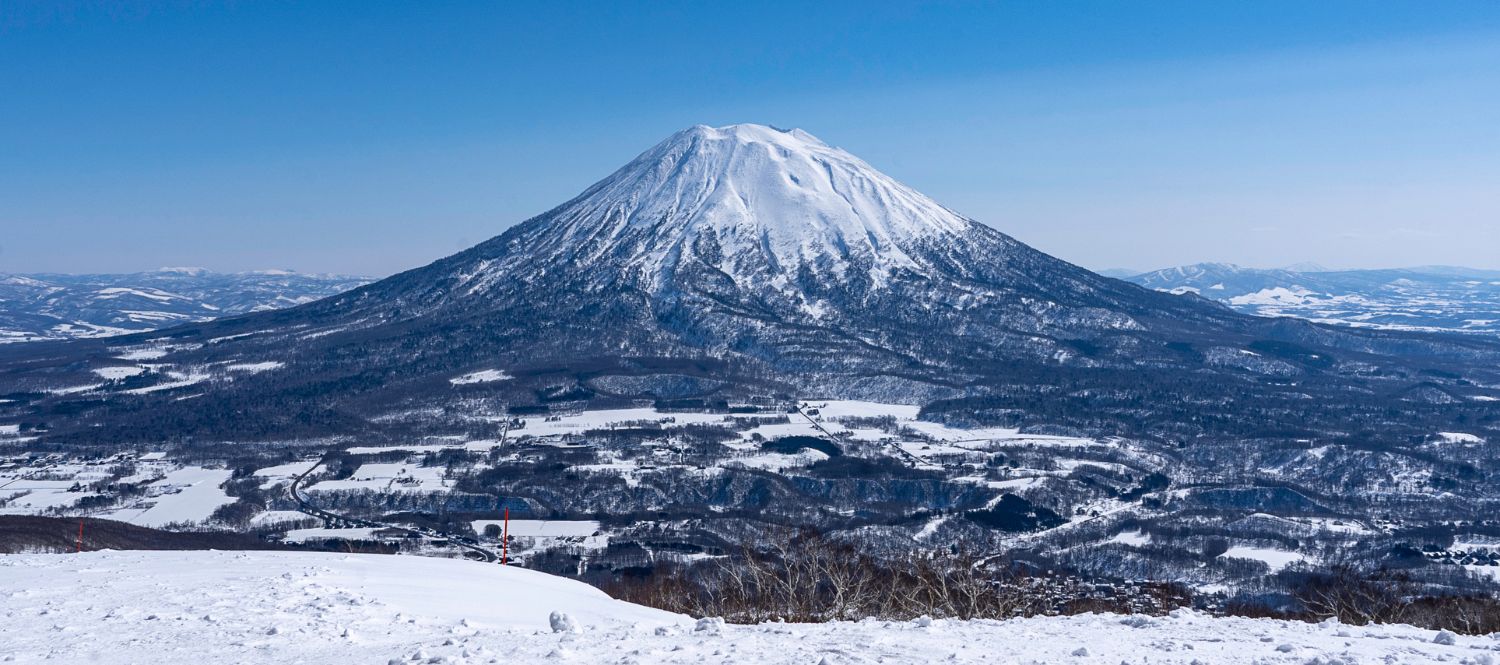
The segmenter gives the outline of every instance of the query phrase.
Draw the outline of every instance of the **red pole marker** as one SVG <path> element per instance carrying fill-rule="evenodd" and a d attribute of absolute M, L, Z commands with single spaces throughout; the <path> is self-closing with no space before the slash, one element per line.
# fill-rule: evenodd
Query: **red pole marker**
<path fill-rule="evenodd" d="M 84 527 L 84 522 L 82 518 L 80 518 L 79 525 L 79 529 L 76 544 L 76 553 L 81 553 Z"/>
<path fill-rule="evenodd" d="M 507 565 L 508 559 L 508 530 L 509 512 L 508 508 L 505 508 L 503 516 L 504 522 L 502 537 L 502 565 Z"/>

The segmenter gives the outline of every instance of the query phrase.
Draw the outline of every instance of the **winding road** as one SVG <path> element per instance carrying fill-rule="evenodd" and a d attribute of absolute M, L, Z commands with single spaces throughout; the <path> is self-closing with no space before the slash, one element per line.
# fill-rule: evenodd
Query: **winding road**
<path fill-rule="evenodd" d="M 466 541 L 470 539 L 466 536 L 459 536 L 428 529 L 417 529 L 369 520 L 344 516 L 319 508 L 311 503 L 310 499 L 303 493 L 301 485 L 306 478 L 325 462 L 320 459 L 309 468 L 294 478 L 290 484 L 289 490 L 291 498 L 297 503 L 299 511 L 314 517 L 328 521 L 342 522 L 359 526 L 393 530 L 421 537 L 435 537 L 446 538 L 451 544 L 478 554 L 487 563 L 498 563 L 502 557 L 488 549 Z"/>
<path fill-rule="evenodd" d="M 842 436 L 836 436 L 806 412 L 800 400 L 795 403 L 795 410 L 814 427 L 820 431 L 831 441 L 836 443 L 845 440 Z M 898 442 L 890 444 L 890 448 L 901 456 L 906 457 L 912 466 L 929 464 L 928 461 L 906 450 Z"/>

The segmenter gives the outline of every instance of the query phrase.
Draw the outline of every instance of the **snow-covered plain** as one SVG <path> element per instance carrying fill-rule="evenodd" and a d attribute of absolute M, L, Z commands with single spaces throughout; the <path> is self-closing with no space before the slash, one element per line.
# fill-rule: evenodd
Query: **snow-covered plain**
<path fill-rule="evenodd" d="M 200 523 L 208 519 L 218 507 L 233 501 L 220 487 L 232 475 L 230 470 L 181 465 L 164 459 L 164 453 L 157 452 L 138 455 L 123 455 L 107 460 L 83 460 L 54 455 L 29 461 L 24 458 L 9 458 L 0 468 L 0 514 L 41 514 L 54 511 L 82 514 L 156 527 L 184 523 Z M 109 480 L 117 464 L 131 463 L 134 472 L 119 481 L 144 484 L 144 494 L 126 499 L 121 503 L 80 510 L 74 507 L 80 500 L 101 496 L 87 488 L 95 482 Z"/>
<path fill-rule="evenodd" d="M 821 624 L 722 625 L 617 601 L 584 584 L 522 569 L 458 560 L 397 556 L 254 552 L 97 552 L 78 555 L 15 555 L 0 557 L 0 656 L 17 663 L 509 663 L 797 663 L 1036 663 L 1179 664 L 1495 663 L 1500 643 L 1492 637 L 1448 636 L 1406 626 L 1352 626 L 1209 617 L 1184 610 L 1162 618 L 1088 615 L 995 621 L 852 622 Z"/>
<path fill-rule="evenodd" d="M 1220 556 L 1231 558 L 1239 558 L 1260 561 L 1270 567 L 1272 571 L 1278 571 L 1294 563 L 1305 560 L 1305 556 L 1299 553 L 1270 548 L 1264 548 L 1244 546 L 1234 546 Z"/>
<path fill-rule="evenodd" d="M 120 380 L 141 374 L 147 371 L 145 368 L 137 366 L 112 366 L 92 369 L 93 373 L 106 380 Z"/>
<path fill-rule="evenodd" d="M 589 520 L 526 520 L 518 519 L 509 521 L 509 535 L 516 537 L 549 538 L 582 537 L 592 536 L 600 530 L 600 522 Z M 504 526 L 505 520 L 475 520 L 470 523 L 475 532 L 482 533 L 487 525 Z"/>
<path fill-rule="evenodd" d="M 375 538 L 375 532 L 380 529 L 373 527 L 356 527 L 354 528 L 335 529 L 329 528 L 308 528 L 291 530 L 286 533 L 283 540 L 287 542 L 301 543 L 314 541 L 335 539 L 344 540 L 359 540 Z"/>
<path fill-rule="evenodd" d="M 448 489 L 444 476 L 444 467 L 424 467 L 419 465 L 406 463 L 372 463 L 363 465 L 349 478 L 340 480 L 328 480 L 322 481 L 308 488 L 309 492 L 365 489 L 389 491 L 398 490 L 425 491 L 444 491 Z"/>
<path fill-rule="evenodd" d="M 124 521 L 143 526 L 162 526 L 178 523 L 195 523 L 207 520 L 218 507 L 233 501 L 220 487 L 231 475 L 230 470 L 185 467 L 170 472 L 160 481 L 154 484 L 155 495 L 139 502 L 134 506 L 126 507 L 103 513 L 100 517 Z"/>
<path fill-rule="evenodd" d="M 527 557 L 526 550 L 534 551 L 564 544 L 585 549 L 601 549 L 609 545 L 610 537 L 607 532 L 602 531 L 599 522 L 588 520 L 575 521 L 565 520 L 510 520 L 508 535 L 511 540 L 511 550 L 516 553 L 513 560 L 524 561 Z M 487 526 L 505 529 L 504 520 L 473 520 L 471 526 L 475 533 L 483 535 Z"/>
<path fill-rule="evenodd" d="M 1458 444 L 1481 444 L 1486 443 L 1484 439 L 1473 434 L 1458 432 L 1439 432 L 1438 437 L 1441 443 Z"/>

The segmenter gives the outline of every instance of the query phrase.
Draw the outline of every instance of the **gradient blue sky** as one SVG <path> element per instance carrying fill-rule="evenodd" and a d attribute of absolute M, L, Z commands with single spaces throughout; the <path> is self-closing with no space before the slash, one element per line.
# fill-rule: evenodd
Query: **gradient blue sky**
<path fill-rule="evenodd" d="M 948 205 L 1055 255 L 1091 267 L 1151 268 L 1213 259 L 1266 267 L 1310 260 L 1339 268 L 1441 263 L 1500 269 L 1500 2 L 1367 1 L 923 3 L 466 3 L 382 2 L 86 3 L 4 0 L 0 2 L 0 272 L 127 271 L 185 264 L 224 270 L 275 268 L 382 275 L 417 266 L 488 238 L 569 198 L 676 129 L 697 123 L 757 122 L 806 129 Z"/>

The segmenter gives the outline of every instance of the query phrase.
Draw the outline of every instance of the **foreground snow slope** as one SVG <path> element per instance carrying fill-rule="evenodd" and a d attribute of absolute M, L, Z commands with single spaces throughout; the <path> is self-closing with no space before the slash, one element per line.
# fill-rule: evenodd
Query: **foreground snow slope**
<path fill-rule="evenodd" d="M 1212 618 L 1188 612 L 1161 618 L 1091 615 L 1006 621 L 861 622 L 814 625 L 720 626 L 617 601 L 580 583 L 519 569 L 454 560 L 391 556 L 245 552 L 102 552 L 77 555 L 20 555 L 0 557 L 0 658 L 10 662 L 123 663 L 504 663 L 527 662 L 628 663 L 875 663 L 948 662 L 971 663 L 1500 663 L 1500 641 L 1487 637 L 1457 637 L 1452 644 L 1434 643 L 1434 632 L 1399 626 L 1366 627 Z M 554 633 L 550 613 L 566 612 L 579 629 Z"/>

